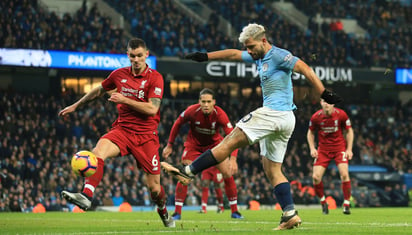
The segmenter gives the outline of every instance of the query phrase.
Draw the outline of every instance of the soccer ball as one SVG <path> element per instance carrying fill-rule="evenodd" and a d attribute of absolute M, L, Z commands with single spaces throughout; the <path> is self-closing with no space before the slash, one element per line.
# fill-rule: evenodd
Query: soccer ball
<path fill-rule="evenodd" d="M 76 175 L 84 177 L 88 177 L 93 175 L 96 172 L 98 164 L 97 158 L 93 153 L 89 151 L 83 150 L 84 151 L 80 151 L 73 155 L 71 162 L 72 170 Z"/>

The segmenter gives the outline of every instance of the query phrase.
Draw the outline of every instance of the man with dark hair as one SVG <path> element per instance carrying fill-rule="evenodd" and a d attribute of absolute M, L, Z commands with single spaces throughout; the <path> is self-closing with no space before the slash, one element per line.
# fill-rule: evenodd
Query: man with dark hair
<path fill-rule="evenodd" d="M 323 214 L 328 214 L 329 212 L 328 205 L 324 193 L 324 187 L 322 179 L 325 172 L 330 162 L 334 160 L 339 172 L 342 185 L 341 184 L 344 199 L 343 206 L 343 214 L 350 214 L 350 208 L 351 186 L 348 167 L 349 160 L 351 160 L 353 156 L 352 148 L 353 146 L 354 135 L 350 120 L 344 110 L 337 108 L 332 104 L 328 104 L 325 100 L 321 99 L 320 102 L 322 109 L 314 113 L 311 118 L 309 124 L 309 128 L 307 134 L 307 139 L 311 155 L 314 159 L 313 174 L 313 183 L 316 195 L 319 197 L 322 207 Z M 316 149 L 315 138 L 316 131 L 318 138 L 318 146 Z"/>
<path fill-rule="evenodd" d="M 185 148 L 182 155 L 182 164 L 188 165 L 205 151 L 212 148 L 221 142 L 223 138 L 219 131 L 222 128 L 227 136 L 233 129 L 233 128 L 226 113 L 220 107 L 216 105 L 216 101 L 214 97 L 214 93 L 211 89 L 205 88 L 200 92 L 199 99 L 199 103 L 190 106 L 184 111 L 180 115 L 175 122 L 171 130 L 167 146 L 163 149 L 163 157 L 166 158 L 171 154 L 174 141 L 182 125 L 189 122 L 190 128 L 186 140 L 184 144 Z M 202 172 L 202 186 L 205 190 L 209 190 L 207 181 L 214 180 L 215 176 L 221 172 L 225 186 L 225 191 L 232 211 L 231 218 L 238 219 L 243 219 L 243 216 L 238 212 L 237 203 L 237 191 L 234 179 L 233 174 L 237 172 L 237 164 L 236 159 L 238 150 L 235 150 L 228 154 L 229 159 L 228 158 L 216 166 L 217 170 L 212 168 Z M 175 212 L 172 217 L 176 220 L 181 220 L 181 211 L 187 194 L 188 186 L 178 182 L 175 192 Z M 204 194 L 202 198 L 202 204 L 207 204 L 207 196 Z M 206 205 L 202 205 L 203 212 L 206 212 Z"/>
<path fill-rule="evenodd" d="M 82 105 L 101 96 L 108 91 L 112 91 L 108 100 L 116 104 L 119 114 L 110 131 L 101 137 L 92 151 L 98 159 L 98 166 L 95 175 L 85 178 L 82 193 L 73 193 L 66 191 L 62 191 L 62 196 L 72 203 L 85 210 L 90 208 L 95 189 L 103 178 L 104 163 L 105 159 L 130 154 L 134 156 L 137 166 L 145 172 L 147 186 L 150 191 L 151 199 L 158 206 L 157 211 L 163 222 L 164 226 L 169 227 L 175 227 L 175 223 L 169 215 L 166 208 L 166 195 L 164 190 L 160 183 L 160 164 L 158 150 L 160 146 L 157 130 L 160 119 L 160 106 L 163 93 L 163 88 L 164 84 L 162 75 L 155 70 L 151 69 L 146 63 L 146 58 L 150 55 L 144 40 L 135 37 L 128 42 L 127 53 L 131 66 L 120 68 L 115 70 L 97 87 L 93 89 L 72 105 L 68 106 L 59 112 L 59 116 L 63 117 L 75 111 Z"/>

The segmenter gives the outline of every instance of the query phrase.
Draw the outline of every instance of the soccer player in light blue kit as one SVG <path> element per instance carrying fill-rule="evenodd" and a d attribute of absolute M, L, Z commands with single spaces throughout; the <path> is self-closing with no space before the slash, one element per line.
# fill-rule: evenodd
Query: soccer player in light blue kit
<path fill-rule="evenodd" d="M 239 37 L 239 41 L 246 47 L 246 52 L 234 49 L 228 49 L 206 53 L 196 52 L 185 57 L 199 62 L 210 60 L 228 60 L 252 62 L 256 63 L 260 78 L 263 96 L 263 106 L 255 110 L 244 117 L 236 124 L 236 128 L 217 146 L 205 152 L 188 166 L 174 166 L 162 161 L 162 167 L 183 183 L 189 183 L 195 174 L 199 173 L 203 170 L 217 164 L 227 158 L 233 150 L 253 144 L 259 141 L 264 172 L 273 186 L 273 191 L 283 211 L 279 226 L 275 230 L 291 229 L 300 225 L 302 221 L 295 209 L 289 182 L 283 174 L 281 169 L 288 143 L 295 126 L 295 117 L 293 111 L 297 108 L 293 102 L 293 92 L 291 76 L 293 71 L 303 74 L 325 101 L 332 104 L 338 103 L 343 99 L 331 91 L 325 89 L 322 83 L 311 68 L 304 62 L 297 57 L 293 56 L 289 51 L 276 47 L 267 41 L 264 26 L 256 24 L 250 24 L 244 27 Z"/>

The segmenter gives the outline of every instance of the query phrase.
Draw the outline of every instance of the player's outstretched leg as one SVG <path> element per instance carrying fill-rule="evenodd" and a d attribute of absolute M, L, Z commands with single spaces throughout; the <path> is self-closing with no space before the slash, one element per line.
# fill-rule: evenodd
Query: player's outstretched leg
<path fill-rule="evenodd" d="M 85 194 L 81 193 L 73 193 L 66 191 L 62 191 L 61 195 L 68 201 L 76 205 L 80 208 L 84 210 L 88 210 L 91 206 L 91 199 L 88 198 Z"/>
<path fill-rule="evenodd" d="M 161 162 L 161 166 L 164 171 L 169 174 L 173 176 L 180 182 L 184 185 L 186 185 L 190 183 L 193 179 L 194 178 L 185 173 L 183 169 L 185 167 L 182 165 L 174 166 L 166 162 Z"/>

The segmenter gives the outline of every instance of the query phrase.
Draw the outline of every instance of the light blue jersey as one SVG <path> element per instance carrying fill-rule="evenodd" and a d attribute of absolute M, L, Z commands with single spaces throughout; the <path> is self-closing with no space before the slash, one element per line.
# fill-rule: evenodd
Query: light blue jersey
<path fill-rule="evenodd" d="M 293 91 L 291 75 L 294 67 L 299 58 L 294 56 L 287 50 L 273 46 L 265 55 L 263 59 L 254 60 L 246 51 L 242 51 L 242 60 L 246 62 L 252 62 L 256 63 L 261 83 L 263 99 L 263 106 L 279 111 L 286 111 L 295 110 L 296 106 L 293 102 Z"/>

